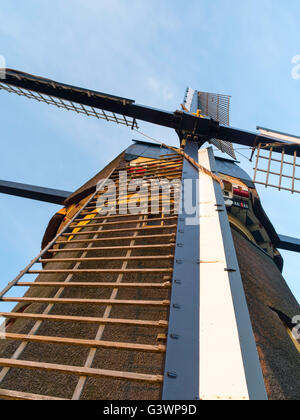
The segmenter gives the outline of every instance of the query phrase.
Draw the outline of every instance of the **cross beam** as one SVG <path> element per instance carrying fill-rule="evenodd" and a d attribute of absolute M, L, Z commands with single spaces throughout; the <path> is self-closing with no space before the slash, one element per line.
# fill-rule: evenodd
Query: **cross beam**
<path fill-rule="evenodd" d="M 8 86 L 16 88 L 13 91 L 19 95 L 24 95 L 23 89 L 25 92 L 33 92 L 48 97 L 52 97 L 90 107 L 122 115 L 133 119 L 133 121 L 140 120 L 170 128 L 175 129 L 181 138 L 185 137 L 189 135 L 202 144 L 209 139 L 214 138 L 246 146 L 253 147 L 260 143 L 264 145 L 274 141 L 274 138 L 222 125 L 217 121 L 208 118 L 200 117 L 181 111 L 170 112 L 137 104 L 132 100 L 57 82 L 51 80 L 14 70 L 5 69 L 6 78 L 0 81 L 0 88 L 4 89 Z M 300 155 L 300 145 L 288 146 L 285 153 L 292 156 L 296 150 L 298 158 Z M 282 140 L 278 142 L 285 146 L 288 142 Z M 44 101 L 42 96 L 36 98 L 38 101 Z M 277 149 L 281 152 L 280 148 Z"/>
<path fill-rule="evenodd" d="M 0 193 L 21 197 L 35 200 L 49 203 L 63 205 L 65 199 L 71 195 L 71 192 L 48 188 L 19 183 L 7 181 L 0 180 Z"/>
<path fill-rule="evenodd" d="M 280 242 L 278 246 L 277 246 L 279 249 L 291 251 L 300 253 L 300 239 L 283 235 L 279 235 Z"/>

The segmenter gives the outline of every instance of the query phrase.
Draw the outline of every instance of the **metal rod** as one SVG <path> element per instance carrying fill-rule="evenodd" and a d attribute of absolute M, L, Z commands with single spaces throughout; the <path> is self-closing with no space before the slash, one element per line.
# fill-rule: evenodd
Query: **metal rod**
<path fill-rule="evenodd" d="M 136 219 L 134 220 L 126 220 L 114 222 L 111 222 L 105 223 L 105 226 L 110 226 L 124 224 L 136 224 L 137 220 Z M 165 220 L 163 221 L 167 221 L 177 219 L 178 216 L 172 216 L 174 217 L 160 218 L 155 218 L 145 219 L 144 222 L 145 223 L 160 221 Z M 93 218 L 89 219 L 81 219 L 77 221 L 75 226 L 75 224 L 70 227 L 83 227 L 83 225 L 78 225 L 78 223 L 89 221 L 89 220 L 92 221 L 96 218 Z M 101 226 L 103 225 L 103 223 L 99 224 L 90 224 L 89 222 L 88 227 L 92 227 Z"/>

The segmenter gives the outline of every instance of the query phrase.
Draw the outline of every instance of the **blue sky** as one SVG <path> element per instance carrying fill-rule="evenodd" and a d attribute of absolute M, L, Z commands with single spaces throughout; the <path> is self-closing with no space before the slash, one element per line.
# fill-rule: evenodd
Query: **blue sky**
<path fill-rule="evenodd" d="M 253 131 L 259 125 L 300 135 L 300 81 L 291 77 L 292 57 L 300 53 L 299 19 L 300 15 L 299 1 L 259 0 L 216 0 L 212 2 L 201 0 L 180 1 L 176 0 L 73 0 L 66 2 L 59 0 L 21 0 L 17 2 L 2 2 L 0 14 L 0 54 L 6 58 L 7 66 L 63 82 L 131 98 L 142 104 L 173 110 L 180 107 L 186 87 L 232 95 L 231 125 Z M 63 111 L 0 92 L 1 136 L 0 179 L 28 183 L 69 190 L 73 190 L 84 183 L 129 144 L 132 138 L 140 138 L 128 129 Z M 0 257 L 2 272 L 0 283 L 1 289 L 39 252 L 41 239 L 50 218 L 57 210 L 58 206 L 0 195 L 1 252 Z M 299 196 L 259 187 L 263 205 L 279 233 L 300 237 L 299 208 Z M 283 252 L 285 260 L 285 277 L 296 296 L 300 301 L 299 254 Z M 176 133 L 142 122 L 141 127 L 144 132 L 171 144 L 178 145 Z M 252 165 L 239 155 L 244 168 L 252 175 Z"/>

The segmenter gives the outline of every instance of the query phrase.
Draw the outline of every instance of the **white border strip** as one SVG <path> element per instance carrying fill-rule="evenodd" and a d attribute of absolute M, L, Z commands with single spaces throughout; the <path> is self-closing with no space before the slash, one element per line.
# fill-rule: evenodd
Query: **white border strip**
<path fill-rule="evenodd" d="M 255 342 L 237 259 L 221 188 L 212 178 L 200 173 L 200 261 L 200 392 L 200 398 L 204 400 L 267 400 L 267 396 Z M 215 171 L 213 151 L 209 148 L 199 151 L 199 163 L 210 170 Z M 232 272 L 225 271 L 228 269 L 236 270 Z"/>

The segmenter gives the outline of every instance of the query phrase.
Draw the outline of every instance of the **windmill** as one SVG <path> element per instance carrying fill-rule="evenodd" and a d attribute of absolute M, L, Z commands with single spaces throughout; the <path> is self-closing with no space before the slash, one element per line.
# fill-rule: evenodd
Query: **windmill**
<path fill-rule="evenodd" d="M 0 181 L 0 192 L 64 205 L 50 222 L 44 238 L 42 252 L 0 293 L 1 303 L 18 303 L 12 312 L 0 312 L 5 321 L 0 348 L 0 397 L 4 399 L 150 399 L 177 400 L 220 399 L 263 400 L 269 398 L 299 398 L 299 339 L 295 336 L 293 316 L 299 314 L 299 306 L 281 276 L 282 260 L 278 248 L 300 252 L 300 240 L 277 234 L 262 207 L 253 181 L 235 162 L 234 144 L 247 146 L 257 153 L 254 182 L 297 193 L 297 171 L 300 148 L 298 138 L 264 130 L 255 134 L 229 126 L 230 97 L 187 89 L 181 111 L 170 112 L 137 104 L 133 100 L 64 84 L 7 68 L 5 79 L 0 81 L 1 90 L 81 114 L 138 129 L 138 122 L 144 121 L 177 130 L 181 147 L 137 141 L 80 189 L 74 193 Z M 169 191 L 162 189 L 148 195 L 141 182 L 163 182 L 161 186 L 180 179 L 180 188 Z M 127 189 L 133 180 L 139 181 L 139 213 L 128 212 L 129 204 L 136 204 L 136 190 Z M 212 148 L 202 148 L 207 141 L 229 155 L 231 159 L 215 157 Z M 197 197 L 193 215 L 185 204 L 192 189 Z M 29 288 L 24 297 L 16 297 L 14 291 L 20 286 Z M 276 359 L 273 354 L 278 345 L 283 355 Z M 271 184 L 271 176 L 279 176 L 279 184 Z M 278 173 L 271 166 L 278 161 L 281 167 Z M 257 179 L 258 172 L 266 175 L 264 182 Z M 155 213 L 149 203 L 154 197 L 156 201 Z M 283 170 L 286 165 L 293 169 L 287 176 Z M 291 182 L 290 188 L 284 185 L 284 178 Z M 282 365 L 284 359 L 289 359 L 289 366 Z M 258 165 L 267 161 L 266 170 Z M 182 211 L 178 215 L 176 198 Z M 23 281 L 30 276 L 35 281 Z"/>

